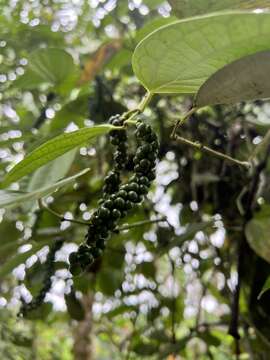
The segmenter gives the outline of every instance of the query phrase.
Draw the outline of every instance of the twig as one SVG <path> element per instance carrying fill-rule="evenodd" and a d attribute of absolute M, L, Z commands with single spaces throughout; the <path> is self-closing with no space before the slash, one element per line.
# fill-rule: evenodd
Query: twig
<path fill-rule="evenodd" d="M 167 221 L 166 217 L 162 217 L 162 218 L 151 220 L 145 220 L 133 223 L 134 224 L 129 224 L 118 227 L 113 231 L 117 233 L 120 231 L 127 230 L 128 230 L 133 228 L 142 226 L 147 224 L 151 224 L 160 222 Z"/>
<path fill-rule="evenodd" d="M 181 118 L 177 121 L 173 129 L 171 134 L 171 138 L 174 139 L 176 136 L 176 132 L 179 126 L 181 126 L 184 122 L 190 118 L 193 113 L 197 111 L 198 108 L 196 107 L 191 108 L 182 118 Z"/>
<path fill-rule="evenodd" d="M 79 224 L 87 226 L 89 226 L 89 223 L 87 222 L 71 219 L 65 218 L 64 215 L 58 213 L 52 209 L 47 206 L 42 200 L 43 199 L 39 199 L 38 201 L 40 208 L 45 210 L 52 214 L 58 218 L 59 218 L 61 222 L 65 221 L 69 221 L 70 222 Z"/>
<path fill-rule="evenodd" d="M 242 161 L 220 152 L 212 149 L 207 146 L 204 145 L 199 142 L 194 142 L 178 135 L 175 135 L 174 139 L 182 143 L 193 147 L 203 152 L 205 152 L 233 163 L 243 167 L 247 169 L 251 169 L 251 163 L 247 161 Z"/>
<path fill-rule="evenodd" d="M 171 266 L 171 274 L 173 279 L 172 286 L 172 301 L 171 320 L 171 324 L 172 340 L 172 344 L 175 344 L 176 342 L 175 323 L 176 305 L 176 298 L 174 292 L 175 271 L 175 264 L 169 255 L 169 258 Z M 174 353 L 173 355 L 175 355 Z"/>
<path fill-rule="evenodd" d="M 122 117 L 125 119 L 124 124 L 132 124 L 136 123 L 133 119 L 139 114 L 143 112 L 151 100 L 153 96 L 153 94 L 149 92 L 147 92 L 138 106 L 138 107 L 123 114 Z"/>

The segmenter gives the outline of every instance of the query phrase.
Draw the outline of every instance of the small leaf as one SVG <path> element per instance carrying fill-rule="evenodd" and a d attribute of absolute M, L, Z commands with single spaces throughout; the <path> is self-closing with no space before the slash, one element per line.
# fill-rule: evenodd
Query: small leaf
<path fill-rule="evenodd" d="M 209 346 L 213 345 L 212 346 L 218 347 L 221 343 L 220 339 L 212 334 L 208 332 L 204 332 L 206 333 L 199 333 L 198 336 L 200 339 L 204 340 L 207 345 Z"/>
<path fill-rule="evenodd" d="M 246 100 L 253 100 L 266 98 L 270 98 L 270 86 L 269 82 L 265 81 L 265 74 L 270 73 L 270 51 L 265 51 L 244 57 L 229 64 L 219 70 L 208 79 L 200 88 L 196 96 L 195 105 L 201 107 L 206 105 L 225 104 L 231 104 Z"/>
<path fill-rule="evenodd" d="M 205 81 L 217 71 L 234 61 L 257 52 L 269 50 L 270 24 L 270 13 L 238 12 L 224 12 L 178 21 L 160 28 L 146 37 L 139 43 L 134 52 L 132 61 L 135 74 L 147 90 L 153 93 L 173 93 L 192 94 L 196 93 Z"/>
<path fill-rule="evenodd" d="M 45 320 L 48 316 L 52 310 L 53 308 L 52 304 L 48 302 L 47 302 L 45 303 L 44 303 L 36 309 L 33 310 L 26 313 L 25 317 L 30 320 Z"/>
<path fill-rule="evenodd" d="M 123 272 L 115 269 L 110 268 L 107 268 L 103 269 L 98 273 L 97 280 L 97 284 L 100 291 L 109 296 L 113 296 L 116 290 L 121 286 L 123 279 Z"/>
<path fill-rule="evenodd" d="M 106 317 L 110 319 L 116 316 L 133 311 L 135 311 L 137 310 L 136 306 L 128 305 L 120 305 L 120 306 L 108 312 L 106 312 Z"/>
<path fill-rule="evenodd" d="M 18 206 L 21 204 L 31 200 L 36 200 L 48 195 L 57 190 L 57 189 L 73 182 L 79 177 L 85 174 L 90 169 L 86 169 L 74 175 L 57 182 L 53 184 L 32 192 L 27 193 L 23 193 L 14 191 L 4 190 L 0 190 L 0 207 L 9 207 L 9 208 Z"/>
<path fill-rule="evenodd" d="M 154 279 L 156 274 L 156 268 L 154 262 L 142 262 L 136 266 L 136 272 L 143 274 L 145 277 L 152 278 Z"/>
<path fill-rule="evenodd" d="M 181 247 L 185 241 L 192 239 L 196 234 L 197 232 L 206 230 L 206 229 L 211 227 L 214 224 L 211 222 L 204 222 L 200 223 L 194 223 L 188 226 L 186 230 L 183 234 L 176 236 L 174 236 L 173 240 L 163 246 L 160 246 L 160 253 L 164 254 L 164 253 L 168 252 L 168 250 L 174 247 Z"/>
<path fill-rule="evenodd" d="M 259 294 L 257 298 L 259 301 L 263 295 L 270 289 L 270 277 L 268 277 L 265 282 L 262 289 Z"/>
<path fill-rule="evenodd" d="M 250 246 L 255 253 L 270 263 L 270 240 L 269 236 L 270 220 L 269 216 L 270 206 L 264 206 L 255 216 L 253 219 L 248 222 L 245 228 L 245 232 L 247 240 Z"/>
<path fill-rule="evenodd" d="M 76 297 L 74 293 L 75 292 L 72 292 L 68 294 L 65 294 L 65 299 L 67 307 L 68 312 L 71 318 L 74 319 L 78 321 L 82 321 L 85 317 L 85 312 L 83 307 L 81 303 Z"/>
<path fill-rule="evenodd" d="M 1 188 L 7 187 L 9 185 L 13 182 L 18 180 L 24 176 L 30 173 L 44 165 L 54 159 L 62 155 L 80 145 L 84 144 L 85 142 L 95 138 L 96 136 L 101 135 L 106 133 L 115 127 L 108 125 L 101 125 L 88 128 L 83 128 L 73 132 L 67 133 L 62 134 L 46 142 L 34 150 L 29 154 L 20 162 L 12 168 L 12 169 L 6 176 L 1 184 Z"/>
<path fill-rule="evenodd" d="M 91 288 L 93 290 L 94 283 L 89 276 L 89 274 L 83 274 L 79 276 L 75 276 L 73 279 L 73 285 L 76 290 L 81 292 L 85 294 L 87 294 Z"/>

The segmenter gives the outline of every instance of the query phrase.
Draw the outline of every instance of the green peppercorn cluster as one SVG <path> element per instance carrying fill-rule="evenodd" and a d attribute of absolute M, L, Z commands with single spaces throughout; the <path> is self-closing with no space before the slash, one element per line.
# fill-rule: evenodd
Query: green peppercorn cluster
<path fill-rule="evenodd" d="M 63 240 L 59 240 L 55 242 L 55 243 L 51 248 L 49 252 L 46 260 L 45 267 L 46 274 L 44 278 L 44 283 L 38 295 L 29 303 L 27 303 L 23 302 L 19 313 L 20 316 L 25 316 L 28 312 L 36 309 L 40 306 L 41 306 L 44 301 L 46 295 L 49 291 L 51 287 L 52 283 L 51 277 L 52 277 L 55 271 L 54 263 L 55 259 L 55 255 L 58 250 L 62 247 L 64 241 Z"/>
<path fill-rule="evenodd" d="M 93 214 L 90 221 L 85 243 L 81 244 L 76 252 L 71 253 L 69 258 L 70 266 L 70 271 L 73 275 L 77 275 L 91 266 L 97 258 L 101 256 L 106 246 L 106 243 L 112 232 L 116 229 L 118 221 L 126 216 L 127 212 L 132 209 L 135 205 L 143 201 L 144 196 L 148 193 L 151 182 L 155 177 L 155 164 L 157 157 L 159 146 L 157 137 L 150 125 L 137 120 L 135 135 L 138 142 L 138 147 L 133 159 L 133 174 L 127 183 L 121 184 L 120 172 L 124 170 L 128 160 L 127 149 L 127 137 L 125 128 L 111 131 L 110 136 L 111 143 L 117 147 L 114 156 L 114 168 L 105 179 L 105 184 L 103 188 L 103 197 L 99 202 L 99 207 Z M 109 120 L 115 126 L 123 126 L 123 121 L 118 115 Z"/>

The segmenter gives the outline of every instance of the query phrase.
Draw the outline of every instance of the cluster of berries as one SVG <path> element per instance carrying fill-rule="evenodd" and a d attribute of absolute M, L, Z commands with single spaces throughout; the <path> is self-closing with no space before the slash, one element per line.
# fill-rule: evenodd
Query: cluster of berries
<path fill-rule="evenodd" d="M 116 229 L 119 219 L 124 218 L 129 210 L 142 201 L 145 195 L 148 193 L 151 181 L 155 179 L 155 163 L 157 158 L 159 146 L 157 137 L 150 125 L 137 120 L 135 135 L 139 145 L 133 159 L 133 174 L 126 184 L 121 184 L 120 171 L 124 170 L 128 161 L 127 150 L 127 138 L 126 129 L 112 130 L 110 134 L 111 143 L 117 147 L 114 156 L 115 166 L 105 179 L 105 184 L 103 188 L 103 197 L 99 202 L 99 207 L 93 214 L 91 218 L 85 243 L 80 245 L 77 252 L 71 253 L 69 258 L 70 266 L 70 271 L 73 275 L 77 275 L 91 266 L 97 258 L 101 256 L 105 248 L 106 243 L 112 232 Z M 119 115 L 111 118 L 110 121 L 114 126 L 123 126 L 123 121 Z"/>
<path fill-rule="evenodd" d="M 55 257 L 56 252 L 62 247 L 64 241 L 62 240 L 57 240 L 53 246 L 51 248 L 49 252 L 46 260 L 45 267 L 46 274 L 44 280 L 44 284 L 39 293 L 30 303 L 25 303 L 27 302 L 23 301 L 22 304 L 19 314 L 21 316 L 25 316 L 28 312 L 36 309 L 40 306 L 41 306 L 44 301 L 46 295 L 49 290 L 50 290 L 52 283 L 51 277 L 54 275 L 55 269 L 54 265 Z"/>

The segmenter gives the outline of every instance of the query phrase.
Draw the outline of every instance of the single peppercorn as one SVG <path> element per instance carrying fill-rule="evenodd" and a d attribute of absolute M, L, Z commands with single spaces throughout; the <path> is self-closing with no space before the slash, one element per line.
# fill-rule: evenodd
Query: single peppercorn
<path fill-rule="evenodd" d="M 114 202 L 115 207 L 118 209 L 124 209 L 125 207 L 125 201 L 122 197 L 118 197 Z"/>

